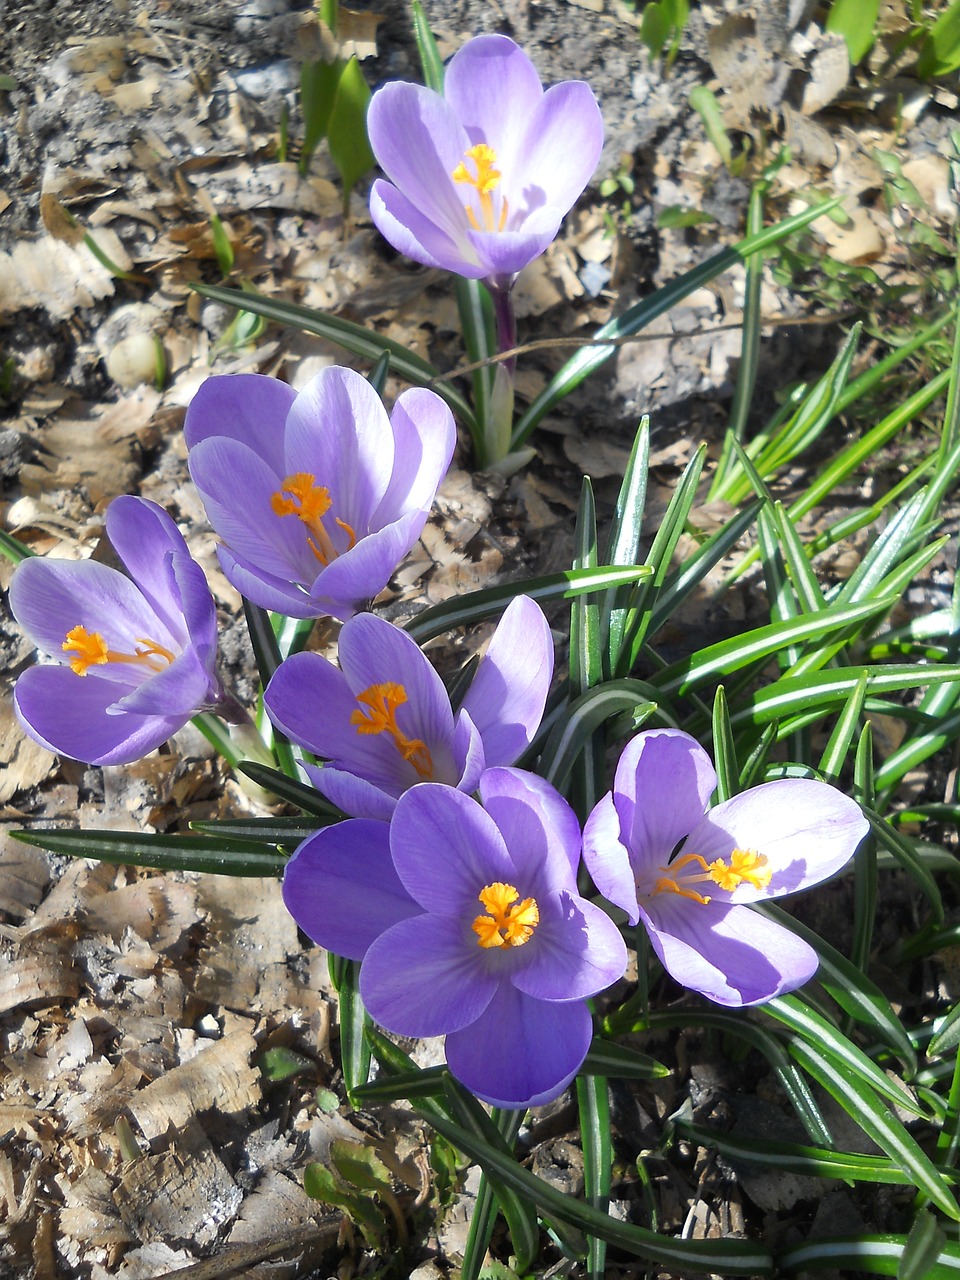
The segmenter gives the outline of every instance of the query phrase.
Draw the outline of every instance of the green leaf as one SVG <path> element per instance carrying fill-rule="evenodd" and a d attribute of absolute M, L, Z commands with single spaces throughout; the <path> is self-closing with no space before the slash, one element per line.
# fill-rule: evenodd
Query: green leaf
<path fill-rule="evenodd" d="M 586 744 L 600 726 L 613 716 L 626 712 L 632 713 L 636 729 L 659 709 L 651 696 L 654 692 L 648 684 L 630 678 L 606 682 L 589 691 L 569 705 L 562 720 L 557 723 L 549 735 L 541 757 L 540 773 L 560 791 L 564 791 L 576 760 Z"/>
<path fill-rule="evenodd" d="M 330 1158 L 337 1172 L 344 1181 L 361 1191 L 376 1193 L 393 1189 L 389 1170 L 373 1148 L 366 1144 L 335 1138 L 330 1145 Z"/>
<path fill-rule="evenodd" d="M 826 1270 L 843 1275 L 865 1274 L 896 1277 L 907 1241 L 907 1236 L 890 1234 L 884 1235 L 860 1234 L 856 1236 L 821 1239 L 787 1249 L 778 1258 L 779 1267 L 785 1274 L 792 1275 L 818 1270 Z M 937 1262 L 927 1270 L 923 1280 L 957 1280 L 960 1275 L 960 1245 L 949 1243 L 943 1249 Z"/>
<path fill-rule="evenodd" d="M 442 94 L 444 82 L 444 66 L 439 50 L 428 23 L 420 0 L 413 0 L 412 7 L 414 31 L 422 68 L 425 86 Z"/>
<path fill-rule="evenodd" d="M 672 1073 L 669 1067 L 646 1054 L 629 1046 L 619 1044 L 595 1035 L 580 1071 L 586 1075 L 606 1076 L 618 1079 L 637 1079 L 650 1080 L 664 1078 Z"/>
<path fill-rule="evenodd" d="M 440 375 L 434 367 L 402 345 L 354 322 L 280 299 L 204 284 L 192 284 L 195 291 L 218 302 L 253 312 L 274 322 L 322 337 L 375 364 L 385 351 L 389 353 L 393 372 L 414 385 L 429 387 L 439 395 L 472 433 L 476 431 L 475 417 L 467 400 L 447 382 L 433 382 Z"/>
<path fill-rule="evenodd" d="M 0 529 L 0 554 L 15 565 L 34 555 L 30 548 L 13 536 Z"/>
<path fill-rule="evenodd" d="M 328 124 L 327 134 L 331 157 L 340 175 L 343 186 L 345 208 L 351 192 L 358 179 L 375 165 L 375 160 L 368 140 L 366 128 L 366 114 L 371 94 L 357 59 L 354 55 L 347 62 L 338 81 Z"/>
<path fill-rule="evenodd" d="M 652 572 L 647 566 L 609 567 L 602 566 L 595 569 L 565 571 L 519 582 L 485 589 L 459 596 L 425 610 L 405 625 L 405 629 L 419 645 L 454 628 L 472 625 L 500 612 L 517 596 L 523 594 L 541 602 L 568 599 L 585 592 L 601 591 L 620 586 L 632 585 Z"/>
<path fill-rule="evenodd" d="M 827 18 L 826 28 L 828 32 L 842 35 L 846 42 L 851 63 L 854 67 L 859 64 L 874 42 L 876 25 L 879 13 L 879 0 L 834 0 Z"/>
<path fill-rule="evenodd" d="M 341 58 L 330 62 L 316 60 L 304 62 L 301 68 L 300 105 L 304 121 L 304 134 L 301 145 L 301 155 L 298 168 L 301 175 L 307 174 L 311 157 L 321 140 L 326 137 L 332 109 L 338 86 L 345 64 Z"/>
<path fill-rule="evenodd" d="M 312 787 L 289 777 L 276 769 L 251 761 L 242 761 L 239 766 L 240 771 L 264 788 L 283 800 L 298 807 L 307 813 L 334 820 L 340 820 L 344 815 Z"/>
<path fill-rule="evenodd" d="M 650 430 L 648 417 L 644 416 L 637 431 L 621 485 L 610 526 L 605 561 L 609 565 L 635 565 L 639 560 L 649 461 Z M 625 592 L 610 591 L 604 598 L 601 613 L 601 627 L 607 634 L 607 650 L 605 670 L 608 675 L 616 670 L 620 654 L 627 612 L 622 603 Z"/>
<path fill-rule="evenodd" d="M 704 85 L 697 85 L 689 92 L 688 99 L 690 105 L 700 117 L 707 136 L 717 151 L 725 167 L 729 170 L 733 167 L 733 150 L 720 105 L 714 93 Z"/>
<path fill-rule="evenodd" d="M 946 75 L 960 67 L 960 0 L 955 0 L 946 10 L 942 11 L 927 35 L 921 47 L 916 66 L 917 74 L 924 78 Z"/>
<path fill-rule="evenodd" d="M 306 820 L 301 817 L 271 817 L 265 818 L 219 819 L 190 822 L 190 829 L 204 835 L 216 836 L 220 835 L 231 840 L 248 841 L 288 849 L 297 845 L 314 834 L 328 823 L 320 819 Z"/>
<path fill-rule="evenodd" d="M 274 1046 L 264 1050 L 256 1060 L 263 1077 L 274 1083 L 282 1082 L 304 1072 L 316 1072 L 317 1066 L 315 1062 L 285 1046 Z"/>
<path fill-rule="evenodd" d="M 337 988 L 340 1026 L 340 1046 L 341 1066 L 348 1098 L 352 1099 L 354 1090 L 367 1083 L 370 1074 L 371 1046 L 366 1034 L 370 1020 L 362 1001 L 359 989 L 360 962 L 338 958 L 335 979 Z"/>
<path fill-rule="evenodd" d="M 903 869 L 910 875 L 927 898 L 934 913 L 934 922 L 939 925 L 945 916 L 939 888 L 930 870 L 918 855 L 908 837 L 897 831 L 876 812 L 864 806 L 863 810 L 880 845 L 892 855 Z"/>
<path fill-rule="evenodd" d="M 748 1137 L 729 1132 L 721 1132 L 692 1123 L 677 1116 L 673 1121 L 676 1131 L 689 1141 L 719 1152 L 730 1160 L 801 1176 L 837 1179 L 851 1183 L 866 1182 L 905 1186 L 913 1186 L 912 1176 L 888 1158 L 832 1150 L 789 1142 L 765 1140 L 752 1134 Z M 956 1171 L 940 1168 L 939 1174 L 952 1185 L 959 1181 Z"/>
<path fill-rule="evenodd" d="M 746 260 L 750 255 L 772 247 L 839 205 L 839 198 L 815 204 L 801 213 L 719 252 L 675 281 L 659 290 L 602 327 L 594 336 L 600 344 L 583 348 L 566 363 L 516 423 L 510 446 L 514 450 L 524 443 L 530 433 L 561 399 L 572 392 L 585 378 L 608 360 L 618 350 L 616 340 L 638 332 L 690 294 L 733 266 Z"/>
<path fill-rule="evenodd" d="M 731 721 L 736 729 L 745 724 L 762 725 L 791 713 L 811 710 L 818 719 L 829 714 L 831 708 L 845 702 L 854 691 L 863 673 L 867 676 L 869 694 L 892 692 L 953 680 L 960 680 L 960 666 L 948 663 L 938 668 L 922 665 L 890 664 L 881 666 L 850 667 L 844 670 L 831 670 L 775 682 L 748 699 L 747 704 L 732 713 Z"/>
<path fill-rule="evenodd" d="M 937 1220 L 928 1209 L 922 1208 L 918 1213 L 906 1241 L 897 1274 L 897 1280 L 926 1280 L 947 1242 L 947 1237 Z"/>
<path fill-rule="evenodd" d="M 729 1238 L 718 1240 L 690 1240 L 668 1237 L 641 1227 L 618 1221 L 582 1202 L 559 1191 L 487 1143 L 445 1116 L 433 1115 L 428 1118 L 433 1127 L 490 1175 L 498 1178 L 521 1198 L 534 1204 L 543 1216 L 554 1218 L 602 1239 L 650 1263 L 659 1264 L 686 1274 L 690 1272 L 717 1272 L 725 1276 L 768 1276 L 772 1274 L 772 1257 L 764 1246 Z"/>
<path fill-rule="evenodd" d="M 606 1078 L 598 1075 L 581 1075 L 576 1078 L 576 1088 L 584 1166 L 584 1190 L 589 1203 L 600 1212 L 607 1212 L 612 1181 L 613 1146 L 611 1136 L 608 1085 Z M 588 1239 L 588 1273 L 592 1280 L 605 1280 L 606 1244 L 602 1238 L 591 1235 Z"/>
<path fill-rule="evenodd" d="M 237 843 L 228 838 L 150 834 L 109 830 L 64 831 L 60 830 L 40 831 L 11 831 L 12 837 L 26 844 L 68 856 L 94 859 L 112 864 L 137 866 L 166 870 L 182 870 L 247 877 L 280 876 L 287 860 L 268 844 L 258 847 L 247 841 Z"/>

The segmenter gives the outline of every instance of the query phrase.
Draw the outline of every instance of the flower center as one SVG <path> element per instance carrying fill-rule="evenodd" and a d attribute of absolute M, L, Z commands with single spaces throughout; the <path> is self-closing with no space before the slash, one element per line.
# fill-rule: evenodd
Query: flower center
<path fill-rule="evenodd" d="M 713 882 L 726 892 L 734 891 L 744 881 L 759 891 L 768 887 L 772 876 L 772 869 L 767 866 L 768 858 L 764 855 L 752 850 L 734 849 L 728 860 L 718 859 L 708 864 L 701 855 L 688 853 L 659 870 L 668 873 L 656 881 L 653 893 L 672 892 L 703 904 L 711 900 L 688 886 L 696 883 Z M 700 871 L 684 871 L 685 867 L 699 867 Z"/>
<path fill-rule="evenodd" d="M 175 660 L 175 654 L 156 642 L 143 637 L 137 637 L 136 642 L 139 647 L 131 654 L 110 649 L 107 642 L 100 632 L 89 633 L 81 623 L 68 632 L 61 647 L 65 653 L 72 654 L 69 665 L 77 675 L 85 676 L 90 666 L 107 664 L 112 662 L 134 664 L 144 667 L 152 674 L 162 671 Z"/>
<path fill-rule="evenodd" d="M 387 733 L 393 740 L 403 759 L 412 765 L 422 779 L 433 777 L 433 764 L 429 749 L 422 740 L 409 737 L 403 733 L 396 720 L 397 708 L 409 700 L 403 684 L 389 682 L 372 685 L 356 696 L 361 708 L 351 714 L 350 721 L 360 735 Z"/>
<path fill-rule="evenodd" d="M 329 534 L 321 521 L 332 505 L 329 489 L 317 484 L 314 474 L 300 472 L 286 477 L 280 489 L 271 495 L 271 506 L 274 514 L 280 517 L 295 515 L 308 529 L 307 541 L 314 556 L 325 566 L 338 556 Z M 352 527 L 336 517 L 335 524 L 346 532 L 349 538 L 348 551 L 356 544 L 356 534 Z"/>
<path fill-rule="evenodd" d="M 494 149 L 484 143 L 479 143 L 468 149 L 465 154 L 466 159 L 472 160 L 476 169 L 475 175 L 470 173 L 464 161 L 460 162 L 451 175 L 455 183 L 471 186 L 478 192 L 482 226 L 473 209 L 468 204 L 466 214 L 471 227 L 477 231 L 503 231 L 508 213 L 508 205 L 505 199 L 501 201 L 499 220 L 495 219 L 492 192 L 500 183 L 503 174 L 495 167 L 497 157 Z"/>
<path fill-rule="evenodd" d="M 478 915 L 472 923 L 472 929 L 477 934 L 479 946 L 485 949 L 496 947 L 501 948 L 521 946 L 528 942 L 539 922 L 539 911 L 535 898 L 529 897 L 517 902 L 520 893 L 514 886 L 500 882 L 494 882 L 485 886 L 478 896 L 487 913 Z"/>

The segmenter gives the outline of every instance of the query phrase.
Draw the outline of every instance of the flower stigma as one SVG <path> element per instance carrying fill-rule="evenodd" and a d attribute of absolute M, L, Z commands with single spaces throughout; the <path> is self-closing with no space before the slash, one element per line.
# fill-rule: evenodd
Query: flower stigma
<path fill-rule="evenodd" d="M 529 897 L 517 903 L 520 894 L 514 886 L 500 882 L 494 882 L 485 886 L 478 896 L 487 913 L 479 915 L 473 920 L 472 929 L 477 934 L 479 946 L 485 949 L 523 946 L 530 938 L 539 922 L 539 910 L 535 898 Z"/>
<path fill-rule="evenodd" d="M 372 685 L 357 695 L 357 702 L 362 706 L 351 714 L 350 721 L 360 735 L 387 733 L 393 740 L 403 759 L 412 765 L 421 778 L 425 779 L 433 777 L 433 764 L 430 752 L 423 740 L 407 737 L 396 722 L 397 708 L 408 701 L 408 696 L 402 683 L 386 682 Z"/>
<path fill-rule="evenodd" d="M 314 555 L 324 567 L 339 555 L 321 519 L 330 509 L 332 502 L 328 488 L 318 485 L 314 474 L 299 472 L 285 478 L 280 489 L 271 495 L 271 506 L 274 514 L 281 518 L 290 515 L 296 515 L 309 531 L 307 541 Z M 351 549 L 356 543 L 356 531 L 348 524 L 335 517 L 335 523 L 348 534 L 349 541 L 347 549 Z"/>
<path fill-rule="evenodd" d="M 71 669 L 76 675 L 85 676 L 90 666 L 117 663 L 137 664 L 145 667 L 153 674 L 162 671 L 174 661 L 176 655 L 168 649 L 154 641 L 141 637 L 136 637 L 138 648 L 131 654 L 110 649 L 107 642 L 100 632 L 89 633 L 81 623 L 68 632 L 61 647 L 65 653 L 74 654 L 69 663 Z"/>
<path fill-rule="evenodd" d="M 508 214 L 507 200 L 502 201 L 499 220 L 495 220 L 491 193 L 500 183 L 503 174 L 495 167 L 497 157 L 495 150 L 485 143 L 480 143 L 466 150 L 465 157 L 475 162 L 476 175 L 470 173 L 464 161 L 460 162 L 451 175 L 455 183 L 465 184 L 475 188 L 479 196 L 483 226 L 480 225 L 472 208 L 466 206 L 466 214 L 471 227 L 474 231 L 503 232 Z"/>
<path fill-rule="evenodd" d="M 659 868 L 666 874 L 656 880 L 652 893 L 671 892 L 703 904 L 709 903 L 711 899 L 688 886 L 697 883 L 712 882 L 726 892 L 731 892 L 744 882 L 759 890 L 767 889 L 773 875 L 766 856 L 755 851 L 736 848 L 732 851 L 728 861 L 720 858 L 709 864 L 700 854 L 686 853 L 668 866 Z M 682 871 L 685 867 L 700 867 L 700 872 Z"/>

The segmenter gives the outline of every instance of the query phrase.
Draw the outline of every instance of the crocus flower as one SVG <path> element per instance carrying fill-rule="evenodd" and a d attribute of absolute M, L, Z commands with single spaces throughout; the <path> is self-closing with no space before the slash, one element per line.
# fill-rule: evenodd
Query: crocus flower
<path fill-rule="evenodd" d="M 533 63 L 513 41 L 502 35 L 483 35 L 470 40 L 455 54 L 446 69 L 443 94 L 411 83 L 396 82 L 385 85 L 372 97 L 367 120 L 369 137 L 376 159 L 389 179 L 374 182 L 370 204 L 372 220 L 392 246 L 416 261 L 470 278 L 487 278 L 498 288 L 508 287 L 517 273 L 546 249 L 557 234 L 561 221 L 593 175 L 603 144 L 603 122 L 597 102 L 587 83 L 569 80 L 544 91 Z"/>
<path fill-rule="evenodd" d="M 481 1099 L 501 1107 L 518 1108 L 541 1104 L 557 1096 L 577 1074 L 592 1040 L 591 1016 L 583 1000 L 619 979 L 628 959 L 622 938 L 606 913 L 578 895 L 576 877 L 580 846 L 579 824 L 569 806 L 546 781 L 518 769 L 497 768 L 486 771 L 478 784 L 482 803 L 448 785 L 417 784 L 399 799 L 391 824 L 352 819 L 320 831 L 301 845 L 285 869 L 283 898 L 299 926 L 318 943 L 348 958 L 361 960 L 360 993 L 371 1016 L 390 1032 L 412 1037 L 446 1036 L 445 1054 L 452 1073 Z"/>
<path fill-rule="evenodd" d="M 338 640 L 339 668 L 318 653 L 300 653 L 285 660 L 273 675 L 263 698 L 269 717 L 290 739 L 331 762 L 321 767 L 304 766 L 315 786 L 340 809 L 354 817 L 389 820 L 400 795 L 415 784 L 430 780 L 473 792 L 485 767 L 513 764 L 530 743 L 540 722 L 553 670 L 553 646 L 548 625 L 537 603 L 519 596 L 508 605 L 456 715 L 440 677 L 409 634 L 373 614 L 360 615 L 345 623 Z"/>
<path fill-rule="evenodd" d="M 757 1004 L 800 986 L 812 976 L 818 965 L 817 953 L 790 931 L 750 910 L 747 904 L 803 889 L 828 878 L 848 861 L 869 828 L 857 804 L 827 784 L 807 779 L 785 779 L 764 784 L 707 809 L 717 778 L 709 756 L 692 737 L 675 729 L 657 729 L 638 734 L 625 748 L 618 763 L 613 790 L 600 801 L 588 819 L 584 834 L 584 863 L 604 897 L 626 911 L 633 925 L 641 918 L 664 968 L 680 983 L 718 1003 L 733 1006 Z"/>
<path fill-rule="evenodd" d="M 14 689 L 14 707 L 27 734 L 50 750 L 92 764 L 117 764 L 135 761 L 164 742 L 200 710 L 215 707 L 222 694 L 216 674 L 216 609 L 202 571 L 192 558 L 176 525 L 158 505 L 143 499 L 123 495 L 112 502 L 106 514 L 106 533 L 131 577 L 98 562 L 29 558 L 16 568 L 10 590 L 10 610 L 38 649 L 57 663 L 33 667 L 20 676 Z"/>
<path fill-rule="evenodd" d="M 355 371 L 328 366 L 298 392 L 274 378 L 242 374 L 211 377 L 203 383 L 189 407 L 184 427 L 192 478 L 199 489 L 209 520 L 225 544 L 218 551 L 225 574 L 240 593 L 256 604 L 295 617 L 333 616 L 344 620 L 366 606 L 387 583 L 393 571 L 417 540 L 455 447 L 455 426 L 449 410 L 436 393 L 413 388 L 400 395 L 389 418 L 374 388 Z"/>

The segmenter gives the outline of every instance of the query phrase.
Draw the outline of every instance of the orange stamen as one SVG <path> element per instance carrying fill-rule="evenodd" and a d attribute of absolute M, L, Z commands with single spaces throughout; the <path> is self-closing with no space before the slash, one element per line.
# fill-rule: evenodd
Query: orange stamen
<path fill-rule="evenodd" d="M 478 944 L 485 949 L 523 946 L 530 938 L 539 922 L 539 910 L 535 898 L 529 897 L 518 903 L 519 893 L 514 886 L 500 882 L 494 882 L 484 887 L 478 896 L 488 914 L 477 915 L 471 926 L 478 937 Z"/>
<path fill-rule="evenodd" d="M 393 740 L 403 759 L 412 765 L 421 778 L 427 779 L 433 777 L 433 763 L 429 750 L 423 740 L 407 737 L 397 724 L 396 715 L 398 707 L 409 701 L 403 684 L 386 682 L 373 685 L 356 696 L 361 708 L 351 714 L 350 723 L 356 727 L 359 734 L 374 734 L 387 733 Z"/>
<path fill-rule="evenodd" d="M 146 638 L 137 637 L 136 642 L 139 647 L 131 654 L 110 649 L 107 642 L 100 632 L 89 633 L 81 623 L 68 632 L 61 647 L 64 652 L 74 654 L 69 663 L 72 671 L 81 676 L 85 676 L 90 666 L 107 664 L 112 662 L 142 665 L 154 674 L 162 671 L 174 661 L 176 656 L 173 652 L 156 642 Z"/>
<path fill-rule="evenodd" d="M 671 892 L 705 904 L 711 899 L 688 887 L 696 883 L 712 882 L 726 892 L 731 892 L 745 881 L 758 890 L 766 889 L 772 877 L 772 869 L 768 867 L 767 856 L 751 850 L 734 849 L 728 860 L 719 858 L 708 864 L 700 854 L 686 853 L 667 866 L 659 869 L 666 874 L 655 882 L 653 893 Z M 702 868 L 700 874 L 676 874 L 692 863 Z"/>
<path fill-rule="evenodd" d="M 471 174 L 462 160 L 452 172 L 454 183 L 469 185 L 478 193 L 483 226 L 479 222 L 473 209 L 467 205 L 465 212 L 471 227 L 476 231 L 504 231 L 508 212 L 507 200 L 502 200 L 498 221 L 494 216 L 492 192 L 501 183 L 502 173 L 494 167 L 496 163 L 496 153 L 488 144 L 480 143 L 468 149 L 465 156 L 474 162 L 477 174 Z"/>
<path fill-rule="evenodd" d="M 307 542 L 314 556 L 325 566 L 338 556 L 329 534 L 321 521 L 332 505 L 329 489 L 317 484 L 314 474 L 300 472 L 284 478 L 281 489 L 271 494 L 271 506 L 274 514 L 280 517 L 295 515 L 305 526 L 308 531 Z M 335 518 L 335 523 L 348 534 L 348 551 L 357 543 L 354 529 L 340 518 Z"/>

